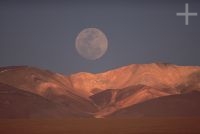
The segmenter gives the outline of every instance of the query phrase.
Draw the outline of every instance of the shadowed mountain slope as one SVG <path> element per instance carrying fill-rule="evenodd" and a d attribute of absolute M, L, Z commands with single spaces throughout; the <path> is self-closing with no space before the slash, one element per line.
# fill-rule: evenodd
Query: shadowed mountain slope
<path fill-rule="evenodd" d="M 70 117 L 76 117 L 70 111 L 64 107 L 42 97 L 38 95 L 28 92 L 0 83 L 0 118 L 51 118 Z"/>
<path fill-rule="evenodd" d="M 172 95 L 158 98 L 143 102 L 144 103 L 139 103 L 130 107 L 122 109 L 110 115 L 110 117 L 174 117 L 179 117 L 196 116 L 200 116 L 200 92 L 198 91 L 192 91 L 192 92 L 176 95 Z"/>
<path fill-rule="evenodd" d="M 138 86 L 133 86 L 122 89 L 111 89 L 105 90 L 90 97 L 99 108 L 100 110 L 94 116 L 98 118 L 103 117 L 113 113 L 114 112 L 119 110 L 136 104 L 145 101 L 159 97 L 166 96 L 173 94 L 177 94 L 176 90 L 171 89 L 167 88 L 158 89 L 143 85 L 136 85 Z"/>
<path fill-rule="evenodd" d="M 39 95 L 45 98 L 55 102 L 63 105 L 68 108 L 69 108 L 73 111 L 82 112 L 92 112 L 96 109 L 91 101 L 88 100 L 83 97 L 71 87 L 71 83 L 69 79 L 66 77 L 62 75 L 48 71 L 26 66 L 21 66 L 23 67 L 17 66 L 19 67 L 8 67 L 0 68 L 0 82 L 17 88 L 26 91 Z"/>

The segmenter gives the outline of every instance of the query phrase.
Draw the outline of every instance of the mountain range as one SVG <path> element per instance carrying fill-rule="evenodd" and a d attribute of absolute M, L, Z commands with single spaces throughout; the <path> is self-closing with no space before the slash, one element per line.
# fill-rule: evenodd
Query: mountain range
<path fill-rule="evenodd" d="M 153 63 L 149 64 L 134 64 L 107 71 L 102 73 L 93 74 L 93 73 L 82 72 L 66 76 L 61 74 L 38 68 L 26 66 L 18 66 L 0 67 L 0 118 L 64 118 L 62 117 L 71 118 L 115 118 L 146 117 L 153 117 L 192 116 L 200 116 L 200 66 L 178 66 L 173 64 L 161 63 Z"/>

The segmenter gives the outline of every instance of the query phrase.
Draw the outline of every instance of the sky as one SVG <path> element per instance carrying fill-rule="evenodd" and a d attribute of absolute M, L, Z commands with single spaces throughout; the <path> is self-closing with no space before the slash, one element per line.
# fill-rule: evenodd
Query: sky
<path fill-rule="evenodd" d="M 41 68 L 68 75 L 73 73 L 82 72 L 88 72 L 97 73 L 109 70 L 115 68 L 131 64 L 140 64 L 156 62 L 162 62 L 180 65 L 200 65 L 200 1 L 198 0 L 151 0 L 106 0 L 97 1 L 93 0 L 73 0 L 69 1 L 65 0 L 20 0 L 16 1 L 12 0 L 0 0 L 0 66 L 7 66 L 26 65 Z M 96 60 L 89 60 L 85 59 L 78 54 L 75 48 L 75 40 L 80 31 L 86 28 L 97 28 L 104 32 L 108 40 L 108 49 L 104 56 Z M 185 11 L 185 3 L 189 3 L 189 12 L 197 12 L 198 16 L 189 17 L 189 25 L 185 25 L 185 17 L 180 16 L 176 16 L 176 13 Z"/>

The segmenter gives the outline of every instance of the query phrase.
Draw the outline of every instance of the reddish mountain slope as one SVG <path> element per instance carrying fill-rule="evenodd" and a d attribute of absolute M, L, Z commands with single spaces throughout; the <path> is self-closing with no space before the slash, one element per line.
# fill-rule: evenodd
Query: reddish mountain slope
<path fill-rule="evenodd" d="M 76 88 L 79 86 L 89 94 L 87 95 L 91 95 L 89 98 L 96 104 L 99 109 L 99 111 L 95 113 L 95 117 L 100 118 L 108 115 L 114 112 L 119 110 L 136 104 L 145 101 L 159 97 L 171 95 L 184 93 L 185 92 L 189 92 L 195 89 L 200 90 L 200 67 L 185 67 L 168 64 L 146 64 L 142 65 L 132 65 L 109 71 L 104 73 L 96 74 L 86 74 L 82 73 L 71 76 L 72 80 L 74 76 L 77 81 L 72 82 L 74 87 Z M 112 89 L 104 89 L 108 87 Z"/>
<path fill-rule="evenodd" d="M 67 109 L 59 105 L 40 96 L 24 91 L 18 89 L 4 84 L 0 83 L 0 118 L 42 118 L 40 117 L 45 118 L 49 117 L 53 118 L 64 117 L 73 117 L 76 116 Z"/>
<path fill-rule="evenodd" d="M 139 85 L 135 86 L 132 86 L 127 88 L 121 89 L 109 89 L 96 94 L 90 97 L 99 108 L 100 109 L 96 114 L 95 112 L 95 117 L 99 118 L 102 117 L 106 116 L 114 112 L 119 110 L 136 104 L 145 101 L 155 98 L 169 95 L 173 94 L 177 94 L 176 90 L 172 91 L 172 89 L 165 88 L 161 89 L 158 89 L 143 85 Z"/>
<path fill-rule="evenodd" d="M 96 74 L 86 73 L 79 73 L 71 75 L 70 78 L 73 88 L 77 91 L 84 91 L 87 97 L 96 94 L 94 93 L 99 92 L 108 89 L 120 89 L 136 85 L 144 85 L 149 86 L 155 88 L 164 88 L 168 87 L 173 89 L 179 85 L 184 83 L 188 81 L 189 77 L 194 74 L 200 72 L 200 67 L 188 66 L 178 66 L 170 64 L 159 63 L 155 63 L 151 64 L 135 64 L 108 71 L 103 73 Z M 197 80 L 200 81 L 200 79 Z M 200 85 L 197 86 L 200 87 Z"/>
<path fill-rule="evenodd" d="M 72 88 L 70 80 L 66 77 L 59 74 L 50 72 L 50 71 L 38 69 L 31 67 L 23 66 L 21 67 L 8 67 L 0 68 L 0 83 L 4 83 L 22 90 L 30 92 L 36 94 L 53 101 L 61 104 L 69 108 L 74 111 L 81 112 L 92 112 L 96 109 L 92 103 L 88 100 L 84 98 L 77 92 Z"/>
<path fill-rule="evenodd" d="M 193 91 L 188 93 L 177 95 L 172 95 L 158 98 L 143 102 L 144 103 L 139 103 L 130 107 L 122 109 L 109 116 L 112 117 L 170 117 L 177 117 L 196 116 L 200 116 L 200 92 L 198 91 Z"/>

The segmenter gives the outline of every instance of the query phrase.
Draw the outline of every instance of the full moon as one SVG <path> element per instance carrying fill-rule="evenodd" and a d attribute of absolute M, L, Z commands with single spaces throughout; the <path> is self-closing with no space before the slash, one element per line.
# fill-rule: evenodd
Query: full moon
<path fill-rule="evenodd" d="M 76 43 L 75 44 L 77 52 L 83 57 L 89 60 L 94 60 L 98 59 L 104 55 L 107 50 L 108 46 L 108 41 L 105 34 L 100 30 L 96 28 L 87 28 L 83 30 L 78 34 L 78 35 L 76 39 Z"/>

